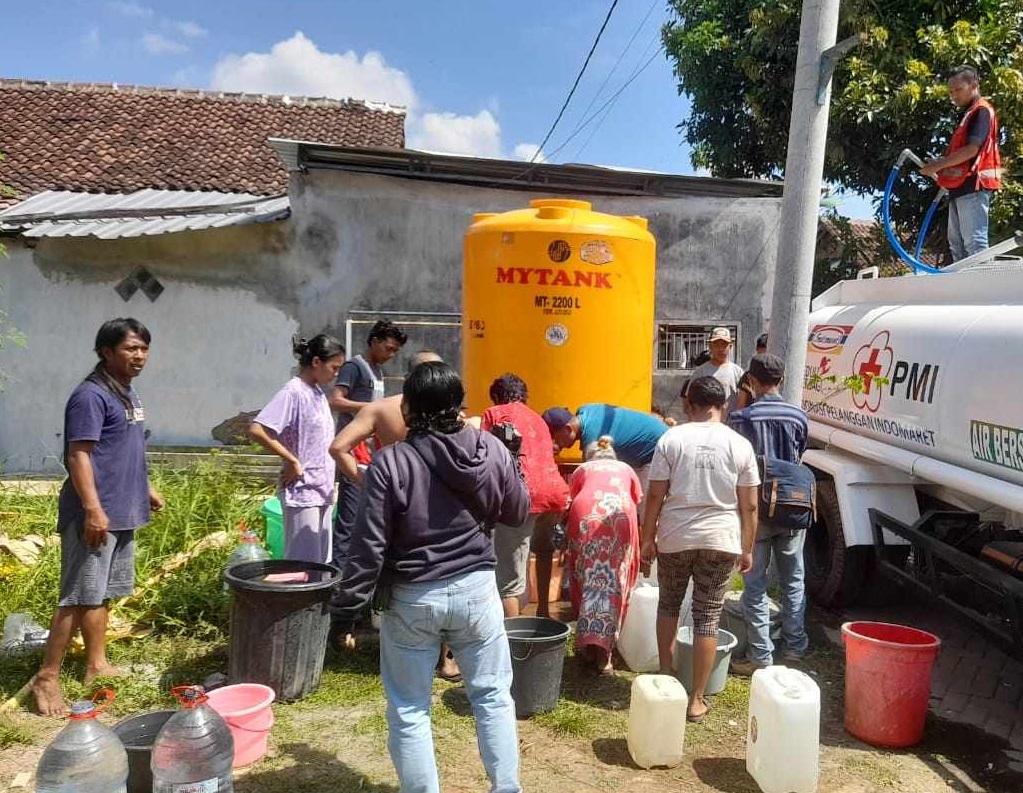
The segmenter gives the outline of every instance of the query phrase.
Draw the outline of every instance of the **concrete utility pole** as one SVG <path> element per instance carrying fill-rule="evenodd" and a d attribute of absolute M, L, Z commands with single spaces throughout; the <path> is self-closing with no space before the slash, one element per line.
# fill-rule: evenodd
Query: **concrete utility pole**
<path fill-rule="evenodd" d="M 783 395 L 786 400 L 797 405 L 801 403 L 808 332 L 808 322 L 830 99 L 830 73 L 822 87 L 822 68 L 833 67 L 833 59 L 823 57 L 836 41 L 840 0 L 803 0 L 800 32 L 785 171 L 785 183 L 779 233 L 779 241 L 769 329 L 769 351 L 785 359 L 787 375 L 783 384 Z"/>

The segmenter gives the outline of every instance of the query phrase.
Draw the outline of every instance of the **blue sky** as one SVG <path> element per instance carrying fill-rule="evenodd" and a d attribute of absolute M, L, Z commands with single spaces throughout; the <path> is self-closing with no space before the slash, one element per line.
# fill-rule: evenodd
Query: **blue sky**
<path fill-rule="evenodd" d="M 4 14 L 5 45 L 0 52 L 0 76 L 36 79 L 109 82 L 360 98 L 408 107 L 407 138 L 412 147 L 484 156 L 530 158 L 555 117 L 610 5 L 592 0 L 524 0 L 517 3 L 411 0 L 308 2 L 229 1 L 51 0 L 25 12 Z M 543 152 L 553 162 L 583 162 L 692 174 L 688 150 L 675 127 L 688 110 L 658 41 L 658 29 L 666 20 L 665 0 L 620 0 L 569 108 Z"/>

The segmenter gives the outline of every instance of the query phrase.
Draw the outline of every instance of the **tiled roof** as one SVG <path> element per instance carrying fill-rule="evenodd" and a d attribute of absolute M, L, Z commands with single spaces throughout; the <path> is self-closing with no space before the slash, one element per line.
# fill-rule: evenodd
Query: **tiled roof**
<path fill-rule="evenodd" d="M 400 148 L 404 146 L 404 110 L 357 100 L 319 99 L 98 84 L 82 84 L 0 79 L 0 150 L 7 158 L 0 163 L 0 183 L 13 187 L 20 199 L 48 190 L 125 193 L 146 188 L 250 193 L 257 195 L 281 195 L 287 193 L 288 173 L 267 143 L 269 137 L 284 137 L 354 146 Z M 0 206 L 11 202 L 0 195 Z"/>
<path fill-rule="evenodd" d="M 894 266 L 897 270 L 907 268 L 895 254 L 885 237 L 881 224 L 872 219 L 849 219 L 852 240 L 855 244 L 854 261 L 858 266 L 865 267 L 877 264 L 883 268 Z M 829 218 L 821 218 L 818 228 L 817 247 L 818 258 L 837 258 L 843 255 L 843 244 L 840 231 L 836 223 Z M 940 264 L 940 256 L 926 250 L 922 254 L 921 261 L 935 267 Z M 902 237 L 901 242 L 907 250 L 912 251 L 916 240 Z"/>

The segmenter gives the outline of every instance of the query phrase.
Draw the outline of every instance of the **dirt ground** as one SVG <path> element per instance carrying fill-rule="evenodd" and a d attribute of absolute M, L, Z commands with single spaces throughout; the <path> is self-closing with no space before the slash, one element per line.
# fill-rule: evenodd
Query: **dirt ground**
<path fill-rule="evenodd" d="M 565 659 L 562 700 L 555 712 L 519 722 L 523 787 L 525 791 L 580 790 L 676 793 L 680 790 L 755 793 L 760 789 L 745 770 L 745 734 L 748 681 L 731 678 L 702 724 L 687 725 L 684 762 L 676 768 L 641 770 L 631 762 L 625 740 L 632 674 L 623 669 L 611 677 L 591 677 L 570 657 Z M 338 682 L 353 680 L 348 657 L 329 652 L 320 692 L 301 702 L 276 706 L 269 756 L 236 774 L 236 793 L 344 793 L 348 791 L 397 792 L 396 778 L 387 751 L 383 699 L 371 670 L 363 676 L 368 695 L 355 697 Z M 817 648 L 803 667 L 821 685 L 821 743 L 819 792 L 824 793 L 865 793 L 899 791 L 910 793 L 1008 793 L 1023 790 L 1023 778 L 1004 769 L 1000 747 L 968 728 L 929 719 L 923 743 L 911 750 L 890 752 L 865 745 L 845 733 L 842 724 L 844 688 L 841 650 L 829 640 L 819 619 L 812 634 Z M 486 781 L 478 755 L 469 706 L 462 687 L 437 680 L 434 693 L 434 728 L 436 749 L 444 793 L 465 793 L 487 789 Z M 24 785 L 5 788 L 32 790 L 23 774 L 33 771 L 43 748 L 62 723 L 21 712 L 2 717 L 1 723 L 33 737 L 33 746 L 13 745 L 0 751 L 0 789 L 11 783 Z M 372 658 L 374 640 L 367 636 L 363 652 Z"/>

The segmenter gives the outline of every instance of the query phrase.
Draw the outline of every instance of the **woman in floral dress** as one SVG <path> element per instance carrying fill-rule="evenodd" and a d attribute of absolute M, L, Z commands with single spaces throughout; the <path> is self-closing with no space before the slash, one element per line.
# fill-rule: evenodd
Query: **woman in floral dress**
<path fill-rule="evenodd" d="M 640 482 L 632 468 L 616 459 L 611 437 L 603 436 L 586 450 L 586 461 L 573 474 L 570 481 L 571 503 L 568 515 L 567 567 L 571 575 L 571 598 L 578 615 L 575 645 L 577 655 L 604 675 L 612 672 L 611 656 L 627 609 L 629 596 L 637 578 L 640 560 L 637 506 L 643 495 Z"/>

